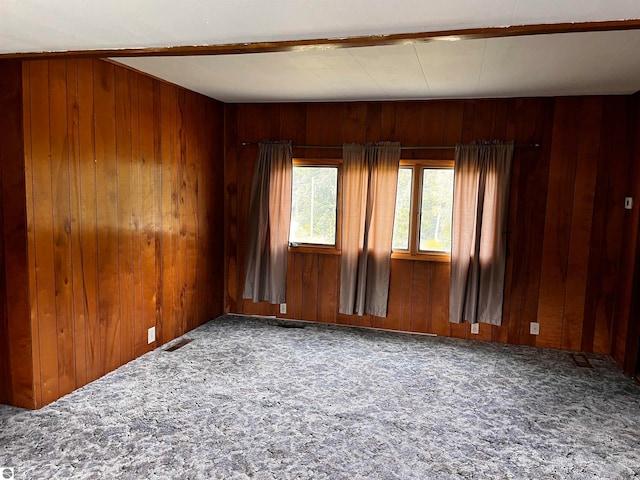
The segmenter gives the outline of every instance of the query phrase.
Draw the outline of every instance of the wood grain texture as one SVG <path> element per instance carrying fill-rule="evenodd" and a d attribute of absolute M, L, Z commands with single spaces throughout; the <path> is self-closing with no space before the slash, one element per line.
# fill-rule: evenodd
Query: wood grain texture
<path fill-rule="evenodd" d="M 588 338 L 598 331 L 596 317 L 606 328 L 610 339 L 616 322 L 614 306 L 629 301 L 621 296 L 611 299 L 613 280 L 619 278 L 621 218 L 614 212 L 623 192 L 624 168 L 628 161 L 626 97 L 578 97 L 399 102 L 365 102 L 320 104 L 226 105 L 226 237 L 231 244 L 226 246 L 226 305 L 230 312 L 257 313 L 266 311 L 264 306 L 240 299 L 243 278 L 248 196 L 256 153 L 256 146 L 242 147 L 241 142 L 256 142 L 276 133 L 281 135 L 270 139 L 290 139 L 299 144 L 333 144 L 393 140 L 408 144 L 451 144 L 486 139 L 510 139 L 522 144 L 541 143 L 540 149 L 516 149 L 510 191 L 508 247 L 503 325 L 495 328 L 482 324 L 478 335 L 470 335 L 468 325 L 451 325 L 448 320 L 449 272 L 448 264 L 392 260 L 388 318 L 360 318 L 338 314 L 334 296 L 338 296 L 339 268 L 325 268 L 328 262 L 339 262 L 339 258 L 309 253 L 290 253 L 287 281 L 288 318 L 301 318 L 324 321 L 494 341 L 580 350 Z M 401 157 L 453 159 L 453 150 L 425 151 L 404 150 Z M 296 158 L 317 158 L 328 155 L 326 150 L 295 150 Z M 609 149 L 626 159 L 618 168 L 602 156 Z M 541 335 L 529 335 L 529 322 L 541 321 Z M 600 313 L 591 316 L 589 304 L 594 297 Z M 619 329 L 618 343 L 625 339 L 623 328 Z M 593 252 L 603 247 L 603 254 Z"/>
<path fill-rule="evenodd" d="M 563 325 L 570 235 L 572 215 L 576 165 L 580 131 L 580 117 L 574 113 L 580 109 L 580 98 L 560 99 L 556 103 L 556 113 L 554 121 L 553 144 L 549 175 L 548 197 L 546 210 L 543 249 L 543 257 L 538 312 L 538 323 L 540 323 L 540 334 L 537 339 L 537 345 L 557 348 L 561 347 L 561 334 Z"/>
<path fill-rule="evenodd" d="M 29 304 L 34 318 L 31 338 L 24 352 L 29 369 L 38 364 L 37 378 L 29 371 L 31 388 L 21 394 L 31 396 L 29 408 L 42 406 L 157 346 L 223 313 L 222 241 L 217 236 L 223 225 L 223 146 L 222 141 L 223 105 L 201 96 L 99 60 L 79 60 L 31 61 L 18 64 L 21 92 L 18 113 L 24 117 L 24 143 L 19 157 L 24 164 L 22 183 L 22 217 L 25 324 L 29 328 Z M 147 328 L 157 326 L 157 342 L 147 345 Z M 6 213 L 0 216 L 6 232 Z M 13 309 L 19 309 L 21 304 L 15 298 Z M 211 136 L 210 127 L 219 130 Z M 6 373 L 0 379 L 4 386 Z"/>
<path fill-rule="evenodd" d="M 36 259 L 28 254 L 28 242 L 34 239 L 27 227 L 26 218 L 27 209 L 32 203 L 27 204 L 26 195 L 32 191 L 26 187 L 29 173 L 24 166 L 25 151 L 30 151 L 30 145 L 24 145 L 23 134 L 25 127 L 23 121 L 29 107 L 23 104 L 24 80 L 28 80 L 28 73 L 24 78 L 20 62 L 14 61 L 0 62 L 0 136 L 0 197 L 0 226 L 2 237 L 0 244 L 0 328 L 0 402 L 32 409 L 40 393 L 33 380 L 35 374 L 39 376 L 39 364 L 34 363 L 32 353 L 39 346 L 33 342 L 31 333 L 32 325 L 29 307 L 33 290 L 29 282 L 28 267 Z"/>
<path fill-rule="evenodd" d="M 29 228 L 34 229 L 35 245 L 35 261 L 38 273 L 35 283 L 37 291 L 36 302 L 40 348 L 42 396 L 43 403 L 49 403 L 60 397 L 59 381 L 56 302 L 55 287 L 55 271 L 52 202 L 52 183 L 50 133 L 49 63 L 45 61 L 34 61 L 30 69 L 30 81 L 31 167 L 33 199 L 33 216 L 28 219 Z"/>
<path fill-rule="evenodd" d="M 453 36 L 468 40 L 520 36 L 566 33 L 610 31 L 640 29 L 640 23 L 637 19 L 584 22 L 531 24 L 444 30 L 424 32 L 396 33 L 391 34 L 333 38 L 322 38 L 291 40 L 215 44 L 209 45 L 185 45 L 162 47 L 148 47 L 113 49 L 103 49 L 39 52 L 15 53 L 0 53 L 0 59 L 13 59 L 17 58 L 34 59 L 76 58 L 83 57 L 93 58 L 122 57 L 213 55 L 225 55 L 297 51 L 302 47 L 333 49 L 370 46 L 403 45 L 410 42 L 446 39 Z"/>
<path fill-rule="evenodd" d="M 68 120 L 67 113 L 68 108 L 67 93 L 67 65 L 63 60 L 49 61 L 49 110 L 50 140 L 52 211 L 54 260 L 55 268 L 55 308 L 57 319 L 57 335 L 59 395 L 65 395 L 75 389 L 75 357 L 74 353 L 75 343 L 73 323 L 71 244 L 71 222 L 69 176 L 69 153 L 67 137 Z"/>
<path fill-rule="evenodd" d="M 120 366 L 120 325 L 119 302 L 118 217 L 117 165 L 116 156 L 115 94 L 115 77 L 114 66 L 101 62 L 95 62 L 94 67 L 93 87 L 94 91 L 95 145 L 96 199 L 97 245 L 98 293 L 98 308 L 100 335 L 100 353 L 101 363 L 100 374 L 103 375 Z M 106 182 L 102 179 L 113 179 Z"/>
<path fill-rule="evenodd" d="M 580 350 L 582 346 L 582 339 L 589 254 L 590 248 L 595 190 L 600 137 L 598 134 L 602 123 L 602 111 L 603 103 L 602 98 L 586 99 L 582 104 L 580 136 L 577 154 L 577 160 L 570 237 L 565 295 L 564 319 L 562 327 L 561 348 L 571 350 Z"/>
<path fill-rule="evenodd" d="M 33 409 L 147 351 L 146 328 L 158 327 L 158 346 L 222 312 L 274 314 L 278 307 L 242 300 L 250 182 L 258 148 L 241 146 L 241 142 L 271 138 L 311 144 L 395 140 L 420 144 L 445 144 L 489 138 L 513 139 L 518 143 L 541 143 L 541 149 L 516 149 L 510 193 L 508 251 L 503 326 L 481 329 L 478 339 L 610 353 L 623 365 L 635 363 L 637 323 L 632 303 L 638 260 L 638 213 L 622 209 L 623 196 L 636 191 L 640 159 L 635 141 L 640 105 L 635 97 L 608 97 L 405 102 L 364 102 L 337 104 L 226 105 L 97 60 L 0 62 L 0 101 L 4 107 L 0 133 L 14 140 L 0 150 L 2 255 L 4 282 L 0 282 L 0 345 L 9 345 L 9 354 L 0 355 L 0 398 Z M 293 252 L 289 259 L 286 317 L 466 337 L 469 327 L 448 324 L 449 270 L 448 264 L 392 260 L 388 318 L 338 315 L 339 256 Z M 452 150 L 422 152 L 403 151 L 403 158 L 453 158 Z M 542 318 L 541 336 L 529 336 L 529 322 Z M 315 158 L 327 152 L 296 149 L 294 156 Z"/>

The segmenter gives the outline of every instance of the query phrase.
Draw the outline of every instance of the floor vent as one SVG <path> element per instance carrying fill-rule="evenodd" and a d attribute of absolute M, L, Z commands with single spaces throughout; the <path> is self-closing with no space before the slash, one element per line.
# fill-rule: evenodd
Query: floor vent
<path fill-rule="evenodd" d="M 591 368 L 593 368 L 588 359 L 584 354 L 571 354 L 571 356 L 578 367 Z"/>
<path fill-rule="evenodd" d="M 283 328 L 295 328 L 300 329 L 305 328 L 305 325 L 301 324 L 302 323 L 284 322 L 279 322 L 278 321 L 277 326 Z"/>
<path fill-rule="evenodd" d="M 186 345 L 192 341 L 192 339 L 189 339 L 185 338 L 173 344 L 169 347 L 165 349 L 165 351 L 170 352 L 172 352 Z"/>

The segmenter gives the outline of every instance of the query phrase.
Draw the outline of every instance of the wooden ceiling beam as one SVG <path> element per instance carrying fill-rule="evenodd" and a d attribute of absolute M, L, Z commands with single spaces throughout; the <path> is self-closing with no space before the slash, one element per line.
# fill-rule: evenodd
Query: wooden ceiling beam
<path fill-rule="evenodd" d="M 339 38 L 240 43 L 188 46 L 154 47 L 114 49 L 31 52 L 0 54 L 0 59 L 7 58 L 33 59 L 75 57 L 94 57 L 101 58 L 110 57 L 177 56 L 206 55 L 222 55 L 330 49 L 392 45 L 423 42 L 480 39 L 570 33 L 614 31 L 640 29 L 640 19 L 614 21 L 544 24 L 450 30 Z"/>

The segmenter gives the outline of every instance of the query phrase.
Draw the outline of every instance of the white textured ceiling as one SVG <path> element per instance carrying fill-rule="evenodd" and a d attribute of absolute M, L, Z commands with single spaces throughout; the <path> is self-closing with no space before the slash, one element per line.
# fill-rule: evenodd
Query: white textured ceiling
<path fill-rule="evenodd" d="M 640 18 L 640 1 L 632 0 L 267 0 L 0 0 L 0 53 L 189 45 L 197 45 L 344 37 L 515 25 L 635 19 Z"/>
<path fill-rule="evenodd" d="M 227 102 L 309 101 L 386 100 L 409 99 L 584 95 L 595 94 L 628 94 L 640 90 L 640 30 L 560 34 L 407 44 L 403 45 L 218 56 L 119 58 L 122 63 L 214 98 Z"/>
<path fill-rule="evenodd" d="M 605 93 L 629 93 L 640 89 L 640 58 L 634 47 L 640 39 L 634 31 L 547 35 L 450 42 L 420 42 L 404 45 L 220 56 L 135 58 L 117 59 L 130 66 L 224 101 L 313 101 L 328 100 L 444 98 Z M 0 0 L 0 53 L 183 46 L 348 37 L 517 25 L 640 19 L 640 0 L 269 0 L 53 0 Z"/>

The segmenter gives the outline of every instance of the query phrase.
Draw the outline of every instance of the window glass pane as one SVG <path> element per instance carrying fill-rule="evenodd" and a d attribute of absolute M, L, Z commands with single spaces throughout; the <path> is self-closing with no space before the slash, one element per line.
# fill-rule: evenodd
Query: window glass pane
<path fill-rule="evenodd" d="M 400 168 L 398 174 L 397 192 L 393 233 L 392 250 L 409 250 L 410 213 L 411 207 L 412 179 L 413 168 Z"/>
<path fill-rule="evenodd" d="M 337 183 L 338 171 L 337 167 L 294 166 L 292 178 L 292 206 L 290 232 L 290 242 L 329 245 L 335 245 L 337 204 Z"/>
<path fill-rule="evenodd" d="M 453 191 L 453 169 L 432 169 L 424 168 L 423 173 L 421 211 L 419 246 L 420 251 L 434 251 L 451 252 L 451 234 Z"/>

